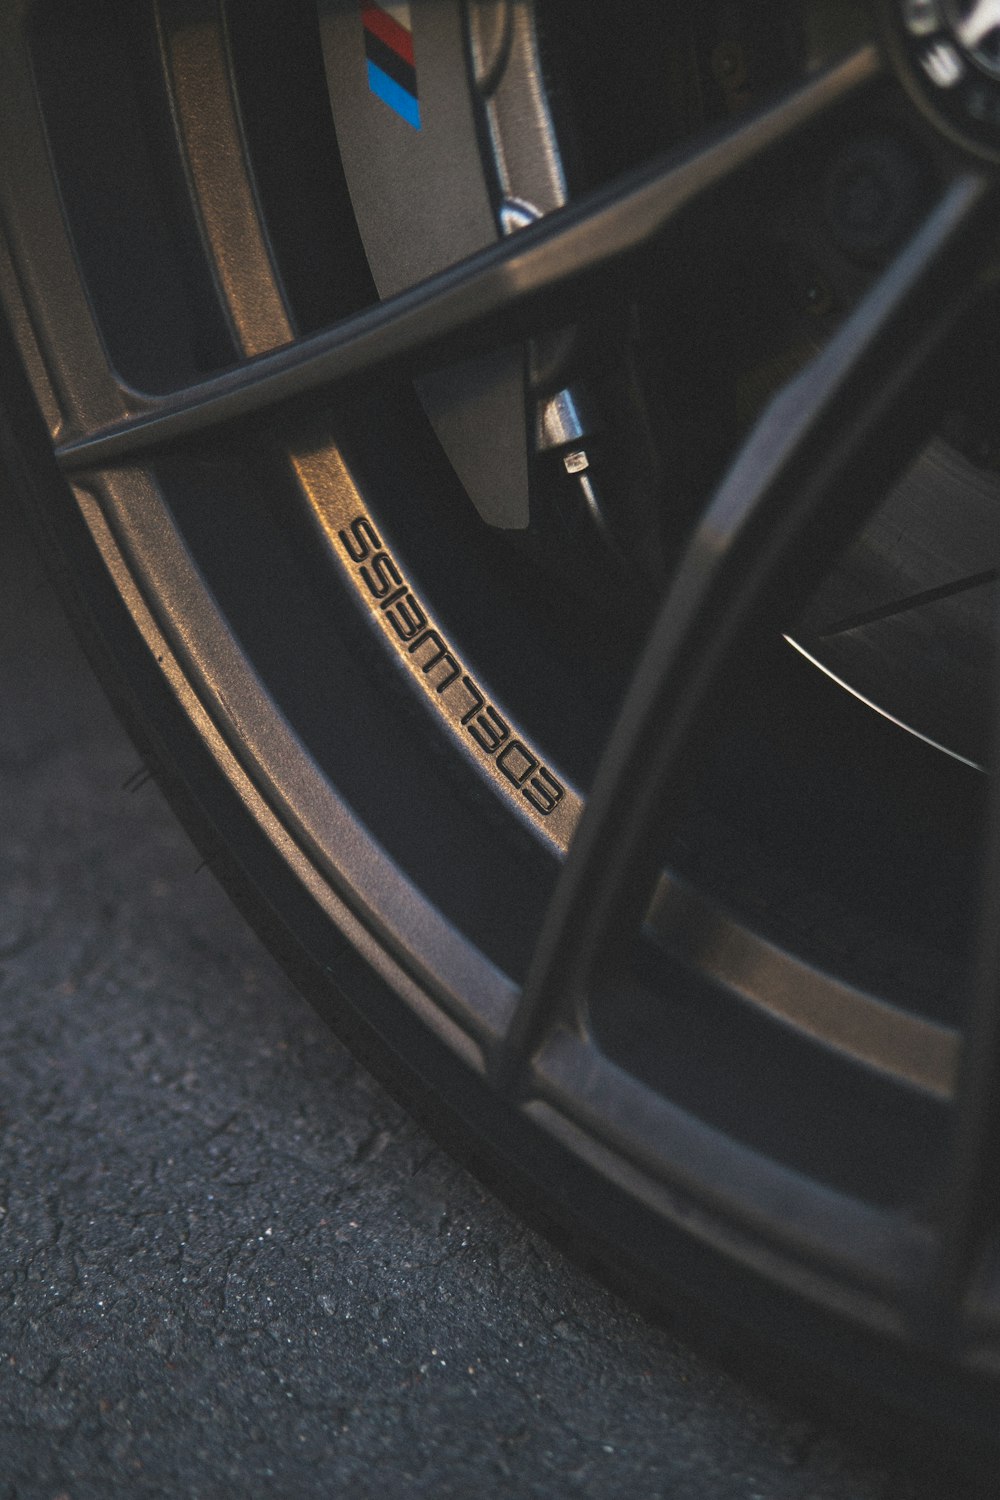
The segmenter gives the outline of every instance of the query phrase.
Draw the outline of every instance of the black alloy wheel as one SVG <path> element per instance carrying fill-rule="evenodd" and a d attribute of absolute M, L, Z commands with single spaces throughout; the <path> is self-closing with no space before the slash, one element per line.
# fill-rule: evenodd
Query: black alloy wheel
<path fill-rule="evenodd" d="M 9 0 L 0 19 L 0 269 L 3 457 L 90 654 L 121 714 L 214 868 L 304 989 L 363 1058 L 502 1187 L 654 1303 L 686 1298 L 831 1377 L 957 1430 L 996 1437 L 999 1370 L 1000 798 L 990 794 L 1000 490 L 996 350 L 1000 256 L 1000 15 L 977 0 L 827 0 L 581 7 L 572 0 L 413 0 L 411 6 L 292 0 Z"/>

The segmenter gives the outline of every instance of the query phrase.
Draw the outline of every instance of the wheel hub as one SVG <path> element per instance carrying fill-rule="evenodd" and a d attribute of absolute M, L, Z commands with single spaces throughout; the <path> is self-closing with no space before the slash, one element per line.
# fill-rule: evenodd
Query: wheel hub
<path fill-rule="evenodd" d="M 995 0 L 894 0 L 889 15 L 897 62 L 910 92 L 938 127 L 976 153 L 1000 161 L 1000 4 Z"/>

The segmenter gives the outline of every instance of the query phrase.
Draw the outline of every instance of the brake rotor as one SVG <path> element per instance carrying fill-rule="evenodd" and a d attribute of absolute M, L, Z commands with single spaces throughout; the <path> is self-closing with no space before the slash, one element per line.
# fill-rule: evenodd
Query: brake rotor
<path fill-rule="evenodd" d="M 927 449 L 821 587 L 795 632 L 795 644 L 826 672 L 891 719 L 961 759 L 980 766 L 986 762 L 989 731 L 989 677 L 993 655 L 991 633 L 997 607 L 997 577 L 1000 559 L 997 519 L 1000 508 L 1000 478 L 973 463 L 942 438 Z"/>

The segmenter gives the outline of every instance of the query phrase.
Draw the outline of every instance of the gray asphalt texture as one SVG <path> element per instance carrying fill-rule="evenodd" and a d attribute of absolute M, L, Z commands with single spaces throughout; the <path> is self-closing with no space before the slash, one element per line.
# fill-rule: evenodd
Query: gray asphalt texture
<path fill-rule="evenodd" d="M 0 558 L 0 1500 L 80 1500 L 124 1496 L 481 1496 L 667 1497 L 690 1500 L 907 1500 L 911 1484 L 800 1415 L 783 1409 L 627 1308 L 514 1218 L 458 1167 L 364 1074 L 287 983 L 203 867 L 105 705 L 13 516 L 4 518 Z"/>

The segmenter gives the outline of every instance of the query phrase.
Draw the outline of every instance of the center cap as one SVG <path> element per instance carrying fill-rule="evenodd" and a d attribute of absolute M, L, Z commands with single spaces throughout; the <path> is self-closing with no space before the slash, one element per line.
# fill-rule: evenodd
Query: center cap
<path fill-rule="evenodd" d="M 995 160 L 1000 159 L 1000 0 L 891 0 L 894 47 L 912 86 L 938 125 L 964 145 Z"/>

